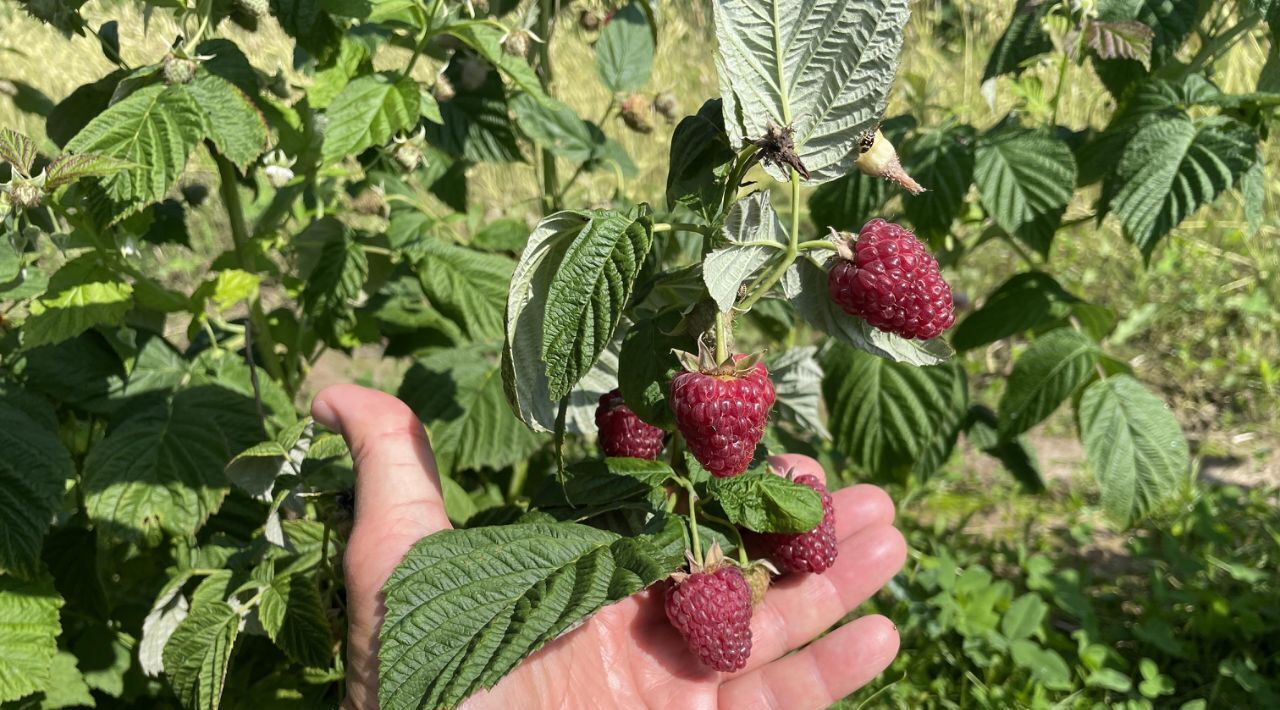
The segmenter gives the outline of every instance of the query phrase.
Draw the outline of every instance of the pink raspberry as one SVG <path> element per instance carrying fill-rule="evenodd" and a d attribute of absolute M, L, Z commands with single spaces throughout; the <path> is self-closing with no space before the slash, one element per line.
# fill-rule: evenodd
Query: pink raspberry
<path fill-rule="evenodd" d="M 741 570 L 730 563 L 688 575 L 667 590 L 665 608 L 668 619 L 684 638 L 689 648 L 707 666 L 717 671 L 730 672 L 743 669 L 750 654 L 752 639 L 750 622 L 752 614 L 752 592 Z"/>
<path fill-rule="evenodd" d="M 615 389 L 601 396 L 595 415 L 595 419 L 599 432 L 599 440 L 606 457 L 630 457 L 654 460 L 662 450 L 664 434 L 663 429 L 651 425 L 643 421 L 625 404 L 618 390 Z"/>
<path fill-rule="evenodd" d="M 841 258 L 829 273 L 830 297 L 847 313 L 864 319 L 874 327 L 910 339 L 930 339 L 938 336 L 954 324 L 954 310 L 951 289 L 941 275 L 937 261 L 924 245 L 909 230 L 881 219 L 873 219 L 865 225 L 858 236 L 839 245 Z"/>
<path fill-rule="evenodd" d="M 775 400 L 775 391 L 764 363 L 758 362 L 744 371 L 732 365 L 747 356 L 737 354 L 731 363 L 723 364 L 717 371 L 685 370 L 672 378 L 670 403 L 678 427 L 695 459 L 713 475 L 719 477 L 735 476 L 746 470 L 763 435 L 769 412 Z"/>

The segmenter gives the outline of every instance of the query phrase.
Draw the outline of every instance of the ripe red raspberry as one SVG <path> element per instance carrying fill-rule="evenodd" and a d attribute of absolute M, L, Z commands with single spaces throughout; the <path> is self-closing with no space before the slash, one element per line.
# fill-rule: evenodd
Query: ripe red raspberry
<path fill-rule="evenodd" d="M 670 404 L 678 427 L 695 459 L 716 477 L 736 476 L 747 469 L 754 455 L 755 448 L 763 436 L 765 424 L 775 399 L 775 391 L 764 363 L 745 360 L 745 355 L 738 355 L 716 367 L 707 367 L 706 359 L 695 369 L 690 356 L 684 357 L 687 369 L 672 378 Z"/>
<path fill-rule="evenodd" d="M 643 421 L 625 404 L 618 390 L 615 389 L 601 396 L 595 415 L 595 419 L 599 432 L 599 440 L 606 457 L 631 457 L 655 460 L 663 447 L 664 431 Z"/>
<path fill-rule="evenodd" d="M 684 638 L 689 648 L 707 666 L 717 671 L 731 672 L 743 669 L 750 654 L 752 641 L 751 630 L 752 601 L 751 590 L 741 570 L 731 564 L 723 564 L 685 576 L 667 591 L 665 608 L 668 619 Z"/>
<path fill-rule="evenodd" d="M 881 219 L 873 219 L 865 225 L 857 237 L 839 244 L 841 259 L 829 272 L 829 286 L 831 297 L 846 313 L 863 318 L 874 327 L 910 339 L 932 339 L 954 325 L 954 310 L 950 286 L 942 278 L 937 261 L 923 244 L 909 230 Z"/>
<path fill-rule="evenodd" d="M 775 562 L 780 571 L 794 573 L 808 572 L 821 573 L 831 567 L 837 557 L 838 551 L 835 529 L 835 516 L 832 498 L 825 485 L 815 476 L 807 474 L 794 478 L 795 482 L 816 490 L 821 496 L 824 514 L 819 526 L 808 532 L 795 534 L 773 533 L 762 534 L 763 544 L 769 558 Z"/>

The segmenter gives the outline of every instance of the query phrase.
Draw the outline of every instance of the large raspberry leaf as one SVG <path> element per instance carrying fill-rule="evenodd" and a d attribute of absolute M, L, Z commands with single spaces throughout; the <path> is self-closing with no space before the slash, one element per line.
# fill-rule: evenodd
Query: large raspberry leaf
<path fill-rule="evenodd" d="M 223 78 L 201 71 L 187 89 L 206 116 L 206 133 L 219 152 L 244 170 L 263 153 L 267 146 L 267 127 L 264 118 L 241 89 Z"/>
<path fill-rule="evenodd" d="M 726 127 L 735 145 L 764 136 L 770 125 L 793 127 L 796 152 L 815 184 L 829 181 L 848 173 L 858 155 L 857 142 L 880 121 L 895 74 L 909 12 L 907 0 L 773 0 L 764 3 L 753 0 L 718 0 L 714 3 L 716 31 L 720 49 L 718 62 Z M 790 179 L 782 168 L 766 165 L 766 170 L 778 180 Z"/>
<path fill-rule="evenodd" d="M 372 146 L 384 144 L 394 135 L 415 125 L 419 118 L 419 88 L 412 78 L 391 71 L 358 78 L 346 85 L 333 101 L 326 112 L 328 118 L 322 153 L 324 163 L 333 164 L 346 156 L 359 153 Z"/>
<path fill-rule="evenodd" d="M 1073 193 L 1077 174 L 1074 156 L 1065 142 L 1048 132 L 1010 127 L 1000 127 L 985 134 L 978 141 L 974 176 L 984 207 L 1002 230 L 1022 241 L 1042 255 L 1047 255 L 1054 235 Z"/>
<path fill-rule="evenodd" d="M 735 157 L 725 130 L 721 99 L 706 100 L 695 115 L 684 117 L 676 127 L 672 136 L 666 190 L 667 208 L 674 210 L 678 203 L 684 204 L 710 221 L 719 213 L 726 186 L 716 175 L 717 171 Z"/>
<path fill-rule="evenodd" d="M 904 211 L 918 234 L 935 244 L 948 234 L 952 223 L 963 207 L 974 178 L 975 154 L 975 130 L 966 123 L 924 133 L 915 138 L 906 150 L 905 163 L 908 172 L 921 183 L 929 187 L 927 191 L 904 202 Z M 858 223 L 851 231 L 859 230 L 862 225 Z"/>
<path fill-rule="evenodd" d="M 498 340 L 502 336 L 507 289 L 515 263 L 506 257 L 460 247 L 434 237 L 428 236 L 414 242 L 412 251 L 422 288 L 433 306 L 470 335 L 473 340 L 486 342 Z"/>
<path fill-rule="evenodd" d="M 64 602 L 54 589 L 53 579 L 42 565 L 38 572 L 27 579 L 11 574 L 0 575 L 0 702 L 13 701 L 46 688 L 50 681 L 50 667 L 57 649 L 56 637 L 60 634 L 59 609 Z"/>
<path fill-rule="evenodd" d="M 1190 456 L 1187 442 L 1172 412 L 1162 400 L 1129 375 L 1115 375 L 1096 382 L 1086 389 L 1078 405 L 1077 414 L 1087 458 L 1101 489 L 1103 507 L 1108 516 L 1118 523 L 1127 524 L 1163 507 L 1183 494 L 1190 484 Z"/>
<path fill-rule="evenodd" d="M 597 73 L 605 86 L 615 93 L 634 91 L 643 88 L 650 78 L 656 49 L 654 35 L 648 23 L 646 14 L 637 2 L 631 2 L 616 11 L 602 31 L 595 47 Z"/>
<path fill-rule="evenodd" d="M 23 347 L 29 349 L 44 345 L 56 344 L 75 337 L 97 325 L 122 325 L 125 316 L 134 304 L 134 287 L 102 262 L 97 254 L 88 253 L 64 264 L 49 280 L 45 293 L 31 303 L 29 316 L 23 325 Z"/>
<path fill-rule="evenodd" d="M 223 688 L 240 627 L 241 617 L 233 608 L 223 601 L 212 601 L 194 607 L 191 613 L 178 624 L 164 649 L 163 659 L 165 672 L 175 693 L 186 708 L 219 708 Z"/>
<path fill-rule="evenodd" d="M 1029 429 L 1046 418 L 1093 376 L 1099 353 L 1098 345 L 1087 336 L 1071 328 L 1060 328 L 1040 337 L 1016 359 L 998 408 L 999 418 L 998 430 L 1002 440 L 1007 441 Z"/>
<path fill-rule="evenodd" d="M 776 395 L 775 407 L 780 419 L 795 425 L 800 432 L 812 433 L 829 440 L 830 435 L 822 421 L 821 413 L 823 370 L 817 358 L 817 346 L 795 347 L 774 358 L 770 358 L 768 366 Z"/>
<path fill-rule="evenodd" d="M 1051 276 L 1043 272 L 1033 271 L 1013 276 L 989 295 L 981 307 L 966 317 L 951 334 L 951 344 L 959 351 L 971 350 L 1035 328 L 1039 328 L 1058 319 L 1065 319 L 1081 301 L 1067 291 Z"/>
<path fill-rule="evenodd" d="M 927 476 L 948 457 L 956 440 L 968 406 L 963 368 L 954 362 L 936 366 L 924 367 L 892 362 L 846 346 L 833 346 L 823 355 L 822 363 L 825 374 L 823 389 L 829 413 L 829 423 L 834 445 L 861 469 L 872 474 L 886 476 L 902 475 L 912 470 Z"/>
<path fill-rule="evenodd" d="M 652 243 L 647 206 L 642 205 L 622 213 L 608 210 L 566 211 L 545 217 L 532 234 L 513 275 L 507 301 L 506 341 L 503 353 L 503 379 L 509 403 L 520 418 L 535 431 L 554 431 L 560 400 L 569 397 L 565 422 L 567 431 L 595 432 L 594 410 L 600 395 L 616 387 L 617 332 L 637 275 Z"/>
<path fill-rule="evenodd" d="M 1029 0 L 1019 0 L 1008 25 L 992 49 L 983 76 L 984 83 L 998 76 L 1009 73 L 1020 73 L 1025 67 L 1027 60 L 1054 50 L 1052 39 L 1042 26 L 1043 16 L 1052 8 L 1051 4 Z"/>
<path fill-rule="evenodd" d="M 87 124 L 66 146 L 67 153 L 103 155 L 132 165 L 102 180 L 101 203 L 94 210 L 106 212 L 111 223 L 123 220 L 148 203 L 160 201 L 185 168 L 189 154 L 207 134 L 208 123 L 201 105 L 185 86 L 167 86 L 161 84 L 144 87 L 113 104 Z"/>
<path fill-rule="evenodd" d="M 61 501 L 65 483 L 75 472 L 71 457 L 56 435 L 56 425 L 51 420 L 54 413 L 38 398 L 0 397 L 0 447 L 5 453 L 0 459 L 0 573 L 30 571 L 38 561 L 44 536 Z M 32 407 L 38 410 L 28 413 L 27 409 Z"/>
<path fill-rule="evenodd" d="M 647 537 L 629 538 L 577 524 L 530 523 L 445 531 L 424 538 L 411 549 L 385 585 L 386 615 L 381 630 L 379 701 L 384 710 L 455 705 L 479 689 L 492 687 L 524 658 L 601 609 L 669 576 L 683 562 L 678 556 L 665 553 Z"/>
<path fill-rule="evenodd" d="M 543 443 L 545 438 L 522 425 L 505 403 L 497 353 L 486 346 L 471 346 L 462 348 L 439 351 L 419 360 L 406 375 L 397 394 L 413 409 L 429 428 L 438 463 L 444 473 L 488 467 L 498 469 L 525 459 Z"/>

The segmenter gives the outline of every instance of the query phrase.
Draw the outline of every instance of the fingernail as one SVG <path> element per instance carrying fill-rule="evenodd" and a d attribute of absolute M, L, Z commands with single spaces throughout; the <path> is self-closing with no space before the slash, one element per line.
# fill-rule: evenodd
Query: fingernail
<path fill-rule="evenodd" d="M 312 404 L 311 411 L 313 417 L 318 423 L 331 430 L 341 434 L 340 422 L 335 412 L 329 403 L 322 399 L 315 399 Z"/>

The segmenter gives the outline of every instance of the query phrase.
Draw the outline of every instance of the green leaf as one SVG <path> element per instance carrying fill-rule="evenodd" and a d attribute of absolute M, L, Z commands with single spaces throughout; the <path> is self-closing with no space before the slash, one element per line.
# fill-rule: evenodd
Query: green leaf
<path fill-rule="evenodd" d="M 322 66 L 317 69 L 312 78 L 312 83 L 307 88 L 307 98 L 310 105 L 317 109 L 327 109 L 352 79 L 358 75 L 362 66 L 366 63 L 369 57 L 369 47 L 363 42 L 344 36 L 337 52 Z"/>
<path fill-rule="evenodd" d="M 369 269 L 368 259 L 360 244 L 344 231 L 338 238 L 327 239 L 321 248 L 318 262 L 308 278 L 301 300 L 304 311 L 318 319 L 319 330 L 327 339 L 338 339 L 355 326 L 354 305 L 364 285 Z"/>
<path fill-rule="evenodd" d="M 1029 638 L 1038 632 L 1049 610 L 1048 606 L 1035 592 L 1024 594 L 1016 599 L 1002 617 L 1000 626 L 1001 632 L 1007 640 L 1012 641 Z"/>
<path fill-rule="evenodd" d="M 849 173 L 858 154 L 857 145 L 867 131 L 877 126 L 883 114 L 896 71 L 909 9 L 907 0 L 886 0 L 882 2 L 841 2 L 837 0 L 775 0 L 770 8 L 742 0 L 726 0 L 714 4 L 725 125 L 736 147 L 765 135 L 770 125 L 794 128 L 794 146 L 813 183 L 824 183 Z M 786 181 L 790 174 L 777 164 L 764 167 L 777 180 Z"/>
<path fill-rule="evenodd" d="M 383 588 L 387 611 L 380 633 L 379 702 L 383 710 L 454 705 L 481 688 L 491 687 L 533 652 L 602 608 L 668 576 L 676 566 L 645 538 L 622 538 L 612 533 L 575 524 L 518 524 L 445 531 L 423 538 L 409 552 Z"/>
<path fill-rule="evenodd" d="M 57 652 L 56 638 L 60 633 L 59 610 L 63 603 L 54 588 L 52 577 L 42 567 L 39 573 L 26 580 L 11 574 L 0 575 L 0 702 L 12 701 L 46 688 L 51 679 L 51 665 Z"/>
<path fill-rule="evenodd" d="M 160 201 L 184 170 L 191 151 L 205 135 L 207 124 L 203 111 L 186 88 L 181 86 L 150 85 L 140 89 L 114 104 L 91 120 L 66 146 L 66 152 L 76 154 L 97 154 L 123 161 L 134 166 L 105 178 L 102 183 L 106 196 L 121 207 L 112 217 L 112 222 L 118 222 L 148 203 Z"/>
<path fill-rule="evenodd" d="M 802 255 L 787 271 L 782 281 L 784 294 L 798 315 L 814 327 L 843 343 L 892 361 L 918 365 L 932 365 L 944 362 L 953 354 L 949 346 L 941 339 L 926 341 L 908 340 L 872 327 L 865 320 L 849 315 L 830 299 L 827 269 Z"/>
<path fill-rule="evenodd" d="M 820 494 L 807 486 L 792 482 L 767 470 L 760 470 L 726 478 L 713 478 L 708 486 L 732 523 L 757 532 L 799 533 L 811 531 L 822 521 L 823 509 Z"/>
<path fill-rule="evenodd" d="M 670 466 L 662 462 L 630 458 L 609 458 L 603 461 L 588 461 L 573 465 L 568 469 L 563 484 L 550 476 L 532 498 L 531 504 L 536 508 L 545 509 L 565 506 L 589 509 L 647 500 L 654 504 L 662 502 L 665 497 L 664 485 L 675 474 Z"/>
<path fill-rule="evenodd" d="M 1085 28 L 1085 42 L 1101 59 L 1130 59 L 1138 61 L 1146 68 L 1150 68 L 1151 55 L 1154 32 L 1150 27 L 1137 20 L 1108 22 L 1107 21 L 1089 21 Z"/>
<path fill-rule="evenodd" d="M 1128 693 L 1132 688 L 1132 681 L 1129 677 L 1117 670 L 1108 668 L 1101 668 L 1090 672 L 1084 681 L 1087 687 L 1100 687 L 1120 693 Z"/>
<path fill-rule="evenodd" d="M 215 386 L 204 386 L 181 392 L 170 403 L 158 402 L 134 410 L 93 447 L 84 463 L 83 484 L 87 511 L 101 532 L 115 539 L 157 541 L 161 531 L 174 536 L 191 536 L 218 506 L 228 490 L 223 468 L 237 450 L 262 437 L 251 433 L 258 425 L 254 400 Z M 245 443 L 246 432 L 252 437 Z"/>
<path fill-rule="evenodd" d="M 384 72 L 354 79 L 340 92 L 326 111 L 327 121 L 323 147 L 323 162 L 331 165 L 347 156 L 357 154 L 370 147 L 384 144 L 397 133 L 406 131 L 417 124 L 419 112 L 419 90 L 413 79 L 394 72 Z"/>
<path fill-rule="evenodd" d="M 69 454 L 54 432 L 5 398 L 0 398 L 0 447 L 5 453 L 0 459 L 0 574 L 11 573 L 24 574 L 34 568 L 39 558 L 43 538 L 60 506 L 66 481 L 76 473 Z"/>
<path fill-rule="evenodd" d="M 1032 0 L 1018 0 L 1009 24 L 992 49 L 983 74 L 983 82 L 1001 75 L 1011 73 L 1020 73 L 1030 59 L 1053 50 L 1053 41 L 1042 26 L 1042 18 L 1050 8 L 1049 4 Z"/>
<path fill-rule="evenodd" d="M 1176 419 L 1165 403 L 1129 375 L 1116 375 L 1089 385 L 1078 406 L 1078 419 L 1087 458 L 1101 489 L 1103 507 L 1109 517 L 1121 524 L 1127 524 L 1163 506 L 1180 495 L 1189 483 L 1190 458 L 1187 442 Z"/>
<path fill-rule="evenodd" d="M 241 49 L 231 39 L 216 38 L 203 41 L 196 47 L 195 54 L 211 57 L 200 62 L 200 68 L 208 74 L 219 77 L 235 86 L 247 97 L 254 97 L 260 90 L 258 74 Z"/>
<path fill-rule="evenodd" d="M 427 142 L 453 157 L 473 162 L 492 162 L 499 163 L 518 162 L 523 160 L 508 107 L 506 90 L 497 73 L 489 71 L 481 84 L 472 90 L 467 90 L 463 75 L 465 62 L 451 62 L 444 75 L 459 89 L 456 97 L 439 104 L 442 124 L 428 122 L 423 125 Z"/>
<path fill-rule="evenodd" d="M 550 284 L 561 275 L 561 265 L 570 246 L 602 215 L 613 215 L 617 213 L 564 211 L 543 218 L 530 237 L 512 278 L 507 302 L 506 335 L 502 362 L 504 387 L 511 409 L 534 431 L 554 431 L 559 402 L 550 395 L 550 380 L 542 354 L 544 346 L 544 332 Z M 617 386 L 617 366 L 616 351 L 605 350 L 571 395 L 565 428 L 570 432 L 591 433 L 595 431 L 594 412 L 599 396 Z"/>
<path fill-rule="evenodd" d="M 919 234 L 933 240 L 949 234 L 952 222 L 961 211 L 974 179 L 976 133 L 972 126 L 962 124 L 924 133 L 913 140 L 906 151 L 906 170 L 929 190 L 904 202 L 904 211 Z"/>
<path fill-rule="evenodd" d="M 547 99 L 541 102 L 529 94 L 519 94 L 510 103 L 519 129 L 538 145 L 551 151 L 554 155 L 576 163 L 585 163 L 595 156 L 604 142 L 605 136 L 596 125 L 582 119 L 568 106 L 558 101 Z"/>
<path fill-rule="evenodd" d="M 38 155 L 38 151 L 34 142 L 25 135 L 8 128 L 0 129 L 0 160 L 7 162 L 19 173 L 29 177 L 31 168 Z"/>
<path fill-rule="evenodd" d="M 1039 327 L 1065 316 L 1070 305 L 1079 301 L 1048 274 L 1037 271 L 1016 274 L 990 294 L 981 307 L 966 317 L 951 333 L 951 344 L 959 351 L 971 350 Z"/>
<path fill-rule="evenodd" d="M 46 173 L 45 189 L 50 192 L 85 177 L 101 177 L 110 176 L 133 165 L 109 156 L 90 154 L 64 154 L 53 159 L 45 169 Z"/>
<path fill-rule="evenodd" d="M 259 618 L 269 637 L 292 659 L 309 667 L 326 667 L 332 659 L 333 643 L 323 601 L 314 579 L 305 574 L 290 574 L 276 577 L 263 589 L 259 609 Z"/>
<path fill-rule="evenodd" d="M 471 246 L 493 252 L 519 252 L 523 250 L 528 241 L 530 234 L 530 228 L 521 220 L 510 218 L 500 218 L 486 225 L 472 235 Z"/>
<path fill-rule="evenodd" d="M 212 710 L 220 706 L 223 689 L 239 629 L 241 619 L 234 609 L 221 600 L 195 606 L 190 613 L 176 628 L 164 649 L 164 668 L 174 692 L 185 707 Z"/>
<path fill-rule="evenodd" d="M 599 39 L 595 46 L 597 71 L 604 85 L 615 94 L 642 89 L 650 79 L 655 52 L 655 43 L 644 12 L 636 2 L 631 2 L 616 11 L 600 33 Z"/>
<path fill-rule="evenodd" d="M 835 346 L 826 351 L 821 361 L 824 373 L 823 390 L 829 413 L 829 424 L 835 446 L 863 470 L 878 475 L 899 474 L 914 467 L 938 437 L 952 437 L 946 424 L 954 415 L 967 409 L 963 388 L 956 387 L 956 380 L 964 375 L 955 363 L 941 366 L 921 367 L 894 362 L 845 346 Z"/>
<path fill-rule="evenodd" d="M 793 423 L 799 431 L 814 434 L 823 438 L 830 438 L 830 434 L 823 423 L 821 415 L 823 370 L 817 359 L 817 346 L 804 346 L 791 348 L 776 358 L 771 358 L 768 365 L 770 376 L 775 388 L 776 396 L 775 405 L 779 420 Z"/>
<path fill-rule="evenodd" d="M 984 206 L 1001 229 L 1020 240 L 1043 255 L 1047 255 L 1054 235 L 1072 195 L 1076 180 L 1075 158 L 1065 142 L 1046 132 L 1005 126 L 984 134 L 978 142 L 974 176 Z"/>
<path fill-rule="evenodd" d="M 545 363 L 549 398 L 557 401 L 567 395 L 594 365 L 601 352 L 608 346 L 630 296 L 634 281 L 652 244 L 647 205 L 623 213 L 608 211 L 592 211 L 585 227 L 566 247 L 558 269 L 547 284 L 541 356 Z M 526 255 L 534 248 L 532 238 Z"/>
<path fill-rule="evenodd" d="M 655 318 L 641 320 L 629 329 L 623 341 L 618 361 L 620 393 L 630 409 L 645 422 L 669 430 L 674 430 L 674 420 L 667 397 L 671 377 L 682 368 L 671 350 L 680 349 L 688 351 L 694 349 L 692 336 L 673 333 L 682 319 L 679 312 L 672 311 Z"/>
<path fill-rule="evenodd" d="M 722 235 L 726 244 L 707 255 L 702 265 L 703 277 L 708 292 L 722 312 L 728 313 L 733 309 L 743 285 L 764 269 L 782 260 L 789 242 L 787 233 L 772 208 L 767 190 L 754 193 L 734 203 L 724 220 Z"/>
<path fill-rule="evenodd" d="M 45 293 L 30 305 L 30 314 L 23 326 L 23 346 L 28 349 L 70 339 L 97 325 L 120 325 L 133 304 L 133 288 L 101 265 L 95 254 L 88 254 L 68 262 L 51 277 Z"/>
<path fill-rule="evenodd" d="M 415 244 L 413 250 L 419 279 L 424 292 L 437 310 L 454 321 L 474 339 L 480 341 L 496 340 L 502 337 L 507 290 L 515 264 L 508 258 L 456 246 L 432 237 L 425 237 Z"/>
<path fill-rule="evenodd" d="M 878 212 L 885 201 L 888 183 L 883 180 L 855 171 L 820 186 L 811 195 L 808 202 L 810 218 L 819 231 L 824 231 L 829 227 L 837 230 L 856 233 Z"/>
<path fill-rule="evenodd" d="M 1059 328 L 1037 339 L 1015 362 L 999 405 L 999 434 L 1002 440 L 1008 440 L 1028 430 L 1046 418 L 1093 376 L 1099 353 L 1097 344 L 1086 336 L 1071 328 Z"/>
<path fill-rule="evenodd" d="M 1110 185 L 1104 185 L 1104 194 L 1115 194 L 1109 206 L 1120 219 L 1127 235 L 1148 259 L 1161 239 L 1197 210 L 1237 183 L 1252 167 L 1257 158 L 1257 135 L 1252 129 L 1234 119 L 1218 116 L 1193 120 L 1183 114 L 1150 120 L 1143 124 L 1128 143 Z"/>
<path fill-rule="evenodd" d="M 514 55 L 504 50 L 502 43 L 505 32 L 488 22 L 480 21 L 469 21 L 450 25 L 444 30 L 468 45 L 489 63 L 508 76 L 520 90 L 540 101 L 549 101 L 536 74 L 525 59 Z"/>
<path fill-rule="evenodd" d="M 968 417 L 964 424 L 966 437 L 976 448 L 1000 461 L 1005 468 L 1022 486 L 1025 491 L 1031 493 L 1038 493 L 1045 490 L 1045 483 L 1033 446 L 1023 437 L 1019 436 L 1007 441 L 1001 441 L 997 432 L 998 420 L 995 412 L 982 405 L 975 405 L 970 408 Z"/>
<path fill-rule="evenodd" d="M 77 665 L 77 657 L 68 651 L 59 651 L 54 657 L 49 669 L 50 679 L 43 692 L 44 696 L 40 703 L 41 710 L 50 710 L 57 708 L 95 706 L 96 702 Z"/>
<path fill-rule="evenodd" d="M 1010 644 L 1011 657 L 1016 665 L 1028 670 L 1033 678 L 1051 690 L 1070 690 L 1072 686 L 1072 678 L 1070 668 L 1058 653 L 1051 649 L 1045 649 L 1035 642 L 1025 639 L 1020 639 Z"/>
<path fill-rule="evenodd" d="M 466 469 L 494 468 L 499 469 L 525 459 L 545 440 L 521 424 L 505 403 L 500 367 L 485 346 L 472 347 L 440 351 L 420 360 L 406 375 L 397 394 L 414 410 L 427 426 L 440 468 L 447 474 Z"/>
<path fill-rule="evenodd" d="M 721 99 L 712 99 L 705 102 L 695 115 L 682 118 L 672 134 L 666 189 L 667 206 L 674 210 L 677 204 L 684 204 L 710 220 L 718 214 L 724 194 L 724 186 L 716 175 L 716 169 L 734 159 L 734 153 L 725 130 Z"/>
<path fill-rule="evenodd" d="M 245 94 L 231 82 L 209 73 L 200 72 L 192 83 L 186 86 L 206 118 L 205 133 L 221 153 L 243 171 L 257 160 L 267 147 L 267 127 L 264 118 Z"/>
<path fill-rule="evenodd" d="M 279 22 L 281 29 L 297 40 L 297 45 L 323 63 L 339 46 L 343 33 L 317 0 L 270 0 L 273 15 Z"/>

